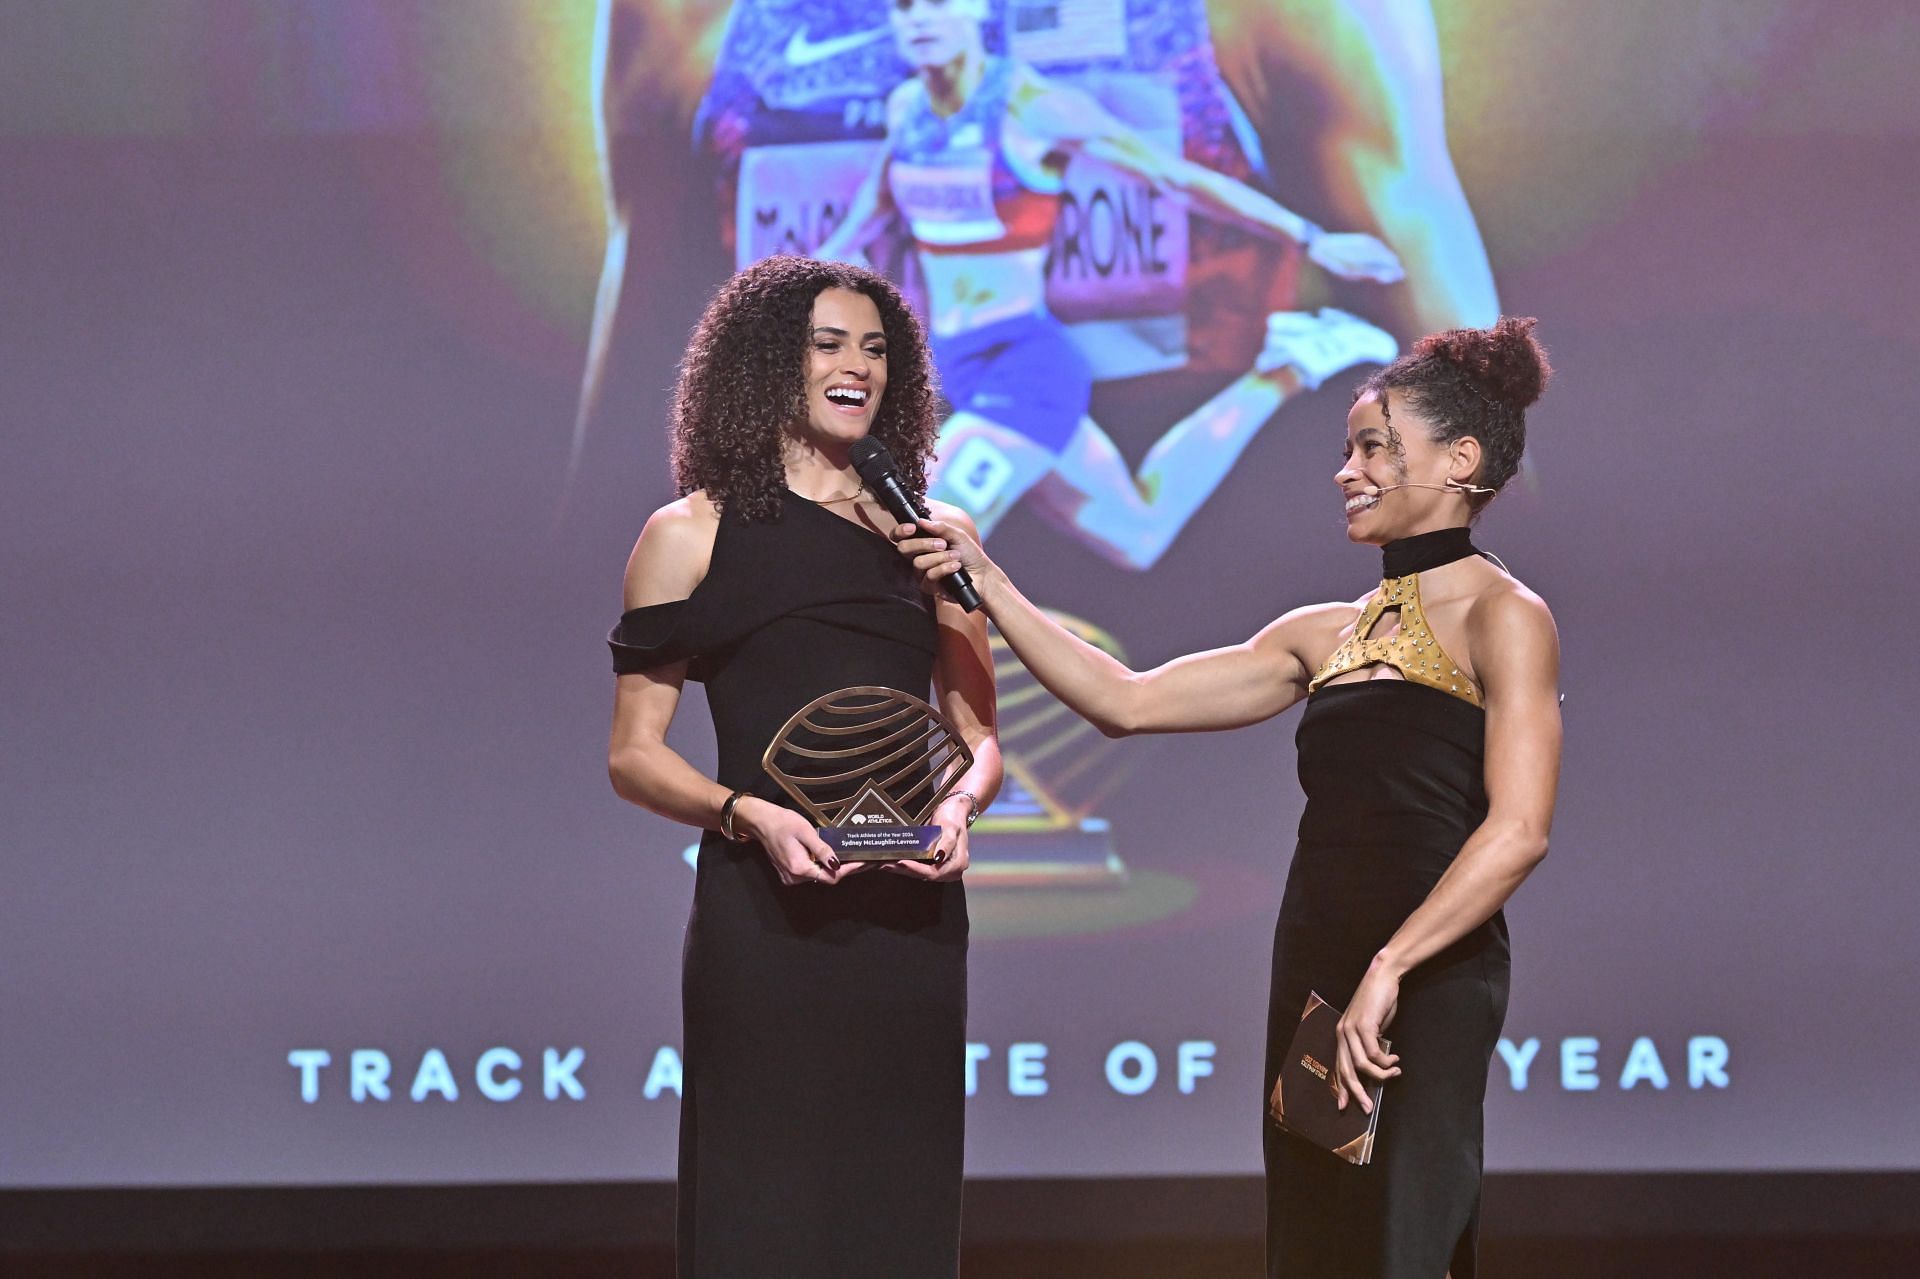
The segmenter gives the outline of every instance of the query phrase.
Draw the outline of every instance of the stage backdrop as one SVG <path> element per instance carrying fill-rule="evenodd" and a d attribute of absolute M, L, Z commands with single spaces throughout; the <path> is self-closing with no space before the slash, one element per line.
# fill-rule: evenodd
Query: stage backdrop
<path fill-rule="evenodd" d="M 1037 290 L 1085 359 L 1092 399 L 1078 437 L 1139 467 L 1219 425 L 1212 399 L 1259 360 L 1269 312 L 1347 311 L 1402 348 L 1422 330 L 1534 314 L 1557 367 L 1521 478 L 1484 517 L 1477 538 L 1553 604 L 1563 635 L 1567 755 L 1552 855 L 1513 901 L 1514 997 L 1487 1095 L 1487 1163 L 1495 1170 L 1920 1168 L 1912 636 L 1918 622 L 1906 547 L 1920 387 L 1920 268 L 1910 229 L 1920 98 L 1905 90 L 1920 23 L 1901 3 L 1223 0 L 920 0 L 621 0 L 611 3 L 140 0 L 12 3 L 0 45 L 0 582 L 0 842 L 0 1183 L 45 1186 L 669 1178 L 680 1073 L 678 971 L 695 835 L 618 802 L 603 776 L 612 624 L 627 550 L 650 510 L 670 499 L 663 406 L 688 325 L 728 271 L 769 251 L 815 252 L 887 146 L 902 217 L 860 249 L 938 317 L 954 286 L 948 250 L 1007 234 L 988 183 L 1027 180 L 1041 248 L 982 261 L 996 288 Z M 1010 664 L 1002 683 L 1015 786 L 978 843 L 971 981 L 969 1169 L 985 1176 L 1246 1173 L 1257 1168 L 1268 946 L 1299 810 L 1289 717 L 1235 734 L 1111 743 L 1076 728 Z M 1293 396 L 1181 510 L 1098 487 L 1005 384 L 1003 446 L 944 457 L 941 484 L 993 524 L 989 543 L 1031 595 L 1139 665 L 1243 638 L 1290 606 L 1366 592 L 1379 560 L 1345 541 L 1332 473 L 1364 342 L 1321 391 Z M 1124 168 L 1006 160 L 1003 99 L 960 121 L 931 161 L 924 115 L 889 114 L 916 13 L 929 10 L 1023 83 L 1330 230 L 1378 234 L 1407 268 L 1401 284 L 1349 280 Z M 710 766 L 704 701 L 690 686 L 673 741 Z M 763 1063 L 768 1089 L 838 1087 L 798 1059 Z"/>

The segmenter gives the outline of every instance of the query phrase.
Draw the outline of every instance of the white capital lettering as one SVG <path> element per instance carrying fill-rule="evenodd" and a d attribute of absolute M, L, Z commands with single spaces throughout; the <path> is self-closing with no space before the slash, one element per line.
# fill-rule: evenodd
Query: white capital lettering
<path fill-rule="evenodd" d="M 1643 1080 L 1651 1083 L 1656 1090 L 1665 1090 L 1669 1084 L 1669 1078 L 1651 1037 L 1642 1036 L 1635 1040 L 1630 1050 L 1620 1078 L 1620 1087 L 1624 1090 L 1629 1090 Z"/>
<path fill-rule="evenodd" d="M 1688 1074 L 1690 1087 L 1694 1089 L 1710 1086 L 1723 1089 L 1729 1086 L 1730 1078 L 1726 1068 L 1731 1053 L 1727 1040 L 1718 1036 L 1695 1036 L 1688 1041 Z"/>
<path fill-rule="evenodd" d="M 374 1049 L 357 1049 L 350 1055 L 350 1095 L 355 1103 L 365 1102 L 369 1096 L 383 1102 L 390 1099 L 390 1089 L 387 1082 L 391 1072 L 391 1063 L 387 1053 Z"/>
<path fill-rule="evenodd" d="M 978 1089 L 979 1075 L 978 1066 L 990 1056 L 990 1050 L 987 1044 L 968 1042 L 965 1046 L 965 1095 L 969 1097 L 976 1096 Z"/>
<path fill-rule="evenodd" d="M 1048 1092 L 1048 1083 L 1044 1076 L 1048 1048 L 1044 1043 L 1024 1042 L 1008 1045 L 1008 1085 L 1010 1094 L 1016 1096 L 1041 1096 Z"/>
<path fill-rule="evenodd" d="M 583 1100 L 586 1092 L 575 1076 L 584 1060 L 584 1048 L 574 1046 L 563 1058 L 555 1048 L 545 1048 L 543 1056 L 543 1092 L 547 1100 L 557 1100 L 563 1089 L 571 1100 Z"/>
<path fill-rule="evenodd" d="M 1563 1040 L 1561 1046 L 1561 1073 L 1563 1089 L 1571 1091 L 1588 1091 L 1597 1089 L 1600 1083 L 1596 1072 L 1599 1041 L 1591 1037 L 1571 1037 Z"/>
<path fill-rule="evenodd" d="M 1198 1078 L 1214 1074 L 1213 1058 L 1217 1050 L 1215 1043 L 1208 1041 L 1184 1041 L 1178 1047 L 1177 1056 L 1178 1090 L 1183 1094 L 1193 1094 Z"/>
<path fill-rule="evenodd" d="M 496 1047 L 488 1050 L 479 1057 L 476 1066 L 476 1085 L 481 1093 L 490 1100 L 497 1102 L 511 1101 L 523 1090 L 520 1079 L 510 1076 L 504 1079 L 496 1078 L 496 1072 L 500 1069 L 515 1072 L 520 1070 L 523 1063 L 518 1053 L 507 1047 Z"/>
<path fill-rule="evenodd" d="M 1511 1086 L 1515 1091 L 1523 1091 L 1527 1088 L 1529 1069 L 1540 1048 L 1540 1040 L 1536 1037 L 1531 1037 L 1517 1047 L 1508 1039 L 1502 1038 L 1497 1041 L 1497 1050 L 1508 1067 Z"/>
<path fill-rule="evenodd" d="M 429 1093 L 437 1092 L 449 1101 L 457 1101 L 459 1094 L 451 1069 L 443 1052 L 436 1048 L 430 1048 L 423 1057 L 410 1090 L 411 1099 L 415 1102 L 423 1102 Z"/>
<path fill-rule="evenodd" d="M 1115 1046 L 1107 1055 L 1105 1069 L 1107 1080 L 1114 1090 L 1124 1095 L 1137 1096 L 1151 1089 L 1157 1078 L 1157 1058 L 1149 1047 L 1138 1041 L 1127 1041 Z M 1127 1068 L 1130 1062 L 1136 1067 L 1130 1074 Z"/>
<path fill-rule="evenodd" d="M 305 1104 L 315 1104 L 318 1099 L 318 1072 L 330 1064 L 331 1058 L 327 1051 L 315 1049 L 297 1049 L 289 1052 L 287 1060 L 289 1065 L 300 1071 L 300 1097 Z"/>
<path fill-rule="evenodd" d="M 649 1100 L 657 1099 L 663 1092 L 669 1090 L 677 1097 L 682 1096 L 683 1078 L 683 1065 L 679 1054 L 671 1047 L 663 1046 L 656 1053 L 648 1073 L 643 1090 L 643 1096 Z"/>

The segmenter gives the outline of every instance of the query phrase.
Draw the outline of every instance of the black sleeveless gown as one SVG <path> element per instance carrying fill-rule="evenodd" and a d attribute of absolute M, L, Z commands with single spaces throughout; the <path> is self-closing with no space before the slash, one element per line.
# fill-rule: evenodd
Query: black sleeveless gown
<path fill-rule="evenodd" d="M 1275 937 L 1265 1079 L 1269 1093 L 1310 990 L 1345 1008 L 1374 955 L 1420 904 L 1485 815 L 1483 710 L 1445 692 L 1404 679 L 1325 685 L 1309 697 L 1296 735 L 1299 778 L 1307 797 Z M 1385 1085 L 1373 1161 L 1356 1167 L 1268 1123 L 1264 1145 L 1268 1187 L 1268 1274 L 1287 1279 L 1474 1279 L 1483 1148 L 1482 1107 L 1489 1067 L 1508 1003 L 1509 947 L 1504 915 L 1498 915 L 1406 976 L 1388 1036 L 1404 1073 Z"/>
<path fill-rule="evenodd" d="M 783 886 L 760 846 L 707 832 L 702 840 L 683 966 L 684 1068 L 679 1151 L 677 1253 L 681 1279 L 948 1279 L 957 1274 L 962 1172 L 968 913 L 961 884 L 929 885 L 875 869 L 834 886 Z M 933 611 L 906 562 L 886 539 L 790 493 L 778 521 L 747 524 L 723 517 L 707 576 L 688 600 L 626 612 L 610 638 L 617 672 L 628 673 L 691 658 L 690 676 L 706 683 L 723 785 L 794 807 L 761 768 L 762 751 L 792 713 L 816 697 L 853 685 L 882 685 L 927 697 L 936 649 Z"/>

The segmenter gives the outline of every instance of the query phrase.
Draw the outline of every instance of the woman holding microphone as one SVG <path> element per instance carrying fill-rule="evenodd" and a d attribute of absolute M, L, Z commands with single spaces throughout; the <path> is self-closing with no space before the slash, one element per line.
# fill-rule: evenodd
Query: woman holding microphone
<path fill-rule="evenodd" d="M 1543 391 L 1551 370 L 1527 320 L 1503 319 L 1491 328 L 1433 334 L 1360 386 L 1348 420 L 1337 484 L 1350 540 L 1383 548 L 1383 582 L 1357 601 L 1310 605 L 1285 614 L 1246 641 L 1137 672 L 1066 632 L 1025 599 L 967 530 L 937 519 L 900 527 L 893 536 L 929 586 L 964 567 L 1011 648 L 1050 691 L 1109 735 L 1230 729 L 1263 721 L 1305 701 L 1297 736 L 1299 776 L 1307 797 L 1275 934 L 1265 1081 L 1270 1092 L 1310 991 L 1343 1008 L 1332 1081 L 1341 1105 L 1371 1109 L 1367 1088 L 1384 1082 L 1387 1110 L 1369 1166 L 1349 1165 L 1270 1125 L 1266 1137 L 1269 1274 L 1434 1279 L 1474 1276 L 1482 1160 L 1482 1105 L 1488 1069 L 1505 1013 L 1510 959 L 1502 906 L 1546 853 L 1559 767 L 1558 640 L 1547 604 L 1473 545 L 1468 526 L 1515 473 L 1525 444 L 1525 410 Z"/>
<path fill-rule="evenodd" d="M 928 600 L 887 539 L 894 521 L 852 466 L 855 445 L 876 440 L 898 457 L 906 491 L 919 497 L 934 439 L 934 390 L 926 340 L 894 286 L 860 267 L 774 256 L 734 276 L 713 297 L 684 356 L 672 409 L 673 469 L 682 496 L 648 519 L 625 572 L 625 611 L 609 639 L 617 676 L 608 773 L 623 799 L 703 831 L 683 965 L 684 1069 L 678 1167 L 677 1273 L 684 1279 L 952 1279 L 957 1274 L 963 1157 L 968 828 L 1000 784 L 993 683 L 984 620 L 943 599 Z M 843 862 L 763 766 L 766 751 L 796 710 L 857 685 L 933 698 L 973 758 L 929 820 L 940 835 L 927 861 Z M 697 770 L 667 742 L 686 679 L 704 681 L 719 759 L 714 777 Z M 964 527 L 964 513 L 935 505 L 941 517 Z"/>

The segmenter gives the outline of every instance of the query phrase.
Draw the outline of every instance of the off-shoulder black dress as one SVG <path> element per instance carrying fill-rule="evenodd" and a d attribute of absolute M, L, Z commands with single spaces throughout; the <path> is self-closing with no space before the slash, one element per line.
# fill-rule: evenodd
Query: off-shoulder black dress
<path fill-rule="evenodd" d="M 685 1279 L 949 1279 L 957 1273 L 963 1149 L 963 1087 L 968 913 L 961 884 L 928 885 L 876 869 L 833 886 L 783 886 L 761 847 L 707 832 L 701 844 L 683 966 L 684 1068 L 678 1175 L 678 1273 Z M 722 518 L 707 576 L 687 600 L 626 612 L 610 637 L 616 672 L 627 674 L 690 659 L 690 677 L 705 682 L 718 746 L 718 781 L 793 806 L 762 769 L 762 752 L 790 715 L 816 697 L 853 685 L 883 685 L 927 697 L 936 650 L 933 612 L 906 562 L 885 538 L 790 493 L 777 520 L 755 524 Z"/>

